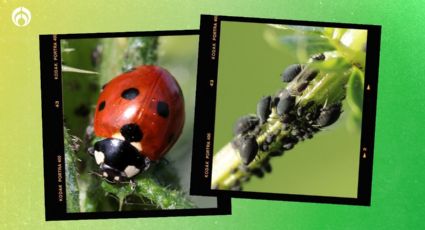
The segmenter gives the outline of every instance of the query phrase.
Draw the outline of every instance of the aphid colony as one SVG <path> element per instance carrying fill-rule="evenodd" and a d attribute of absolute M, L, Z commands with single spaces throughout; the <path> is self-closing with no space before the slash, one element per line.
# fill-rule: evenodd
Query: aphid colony
<path fill-rule="evenodd" d="M 271 172 L 271 167 L 269 162 L 270 157 L 281 156 L 284 152 L 293 148 L 295 144 L 306 139 L 309 139 L 322 128 L 330 125 L 337 121 L 342 111 L 340 102 L 332 104 L 327 104 L 319 105 L 312 100 L 302 104 L 297 99 L 309 85 L 311 81 L 317 77 L 320 72 L 309 64 L 294 64 L 287 67 L 281 75 L 282 81 L 288 83 L 286 88 L 282 89 L 272 96 L 266 96 L 260 99 L 257 105 L 256 115 L 247 115 L 240 118 L 236 123 L 234 127 L 234 138 L 231 145 L 238 151 L 242 162 L 238 169 L 233 170 L 232 173 L 236 173 L 240 169 L 244 174 L 240 181 L 236 181 L 232 187 L 233 190 L 241 190 L 241 181 L 248 181 L 251 174 L 261 177 L 267 172 Z M 324 54 L 319 54 L 312 56 L 309 63 L 322 61 L 326 58 Z"/>

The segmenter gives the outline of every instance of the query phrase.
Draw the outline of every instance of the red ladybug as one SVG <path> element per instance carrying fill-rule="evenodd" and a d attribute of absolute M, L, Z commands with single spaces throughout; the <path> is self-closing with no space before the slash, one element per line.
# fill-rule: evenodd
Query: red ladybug
<path fill-rule="evenodd" d="M 94 120 L 94 131 L 96 135 L 106 139 L 96 142 L 91 152 L 100 168 L 103 177 L 111 181 L 122 181 L 132 177 L 148 168 L 151 161 L 155 161 L 164 156 L 177 140 L 182 131 L 185 117 L 183 94 L 175 78 L 166 70 L 157 66 L 147 65 L 138 67 L 129 72 L 124 73 L 116 77 L 105 85 L 98 99 Z"/>

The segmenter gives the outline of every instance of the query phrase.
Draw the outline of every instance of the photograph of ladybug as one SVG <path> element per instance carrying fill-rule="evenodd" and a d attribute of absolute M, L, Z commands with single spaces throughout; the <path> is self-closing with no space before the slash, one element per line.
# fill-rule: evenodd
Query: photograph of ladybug
<path fill-rule="evenodd" d="M 67 207 L 67 212 L 111 212 L 158 210 L 220 208 L 217 197 L 190 196 L 189 192 L 191 168 L 197 60 L 198 35 L 192 33 L 179 35 L 112 37 L 93 37 L 69 39 L 61 39 L 62 81 Z"/>
<path fill-rule="evenodd" d="M 306 196 L 356 199 L 363 194 L 358 194 L 359 183 L 360 161 L 369 157 L 363 152 L 361 143 L 365 81 L 365 70 L 368 30 L 364 28 L 341 28 L 323 25 L 305 25 L 301 22 L 294 24 L 279 24 L 279 20 L 244 18 L 204 15 L 201 20 L 201 24 L 212 25 L 218 24 L 217 35 L 219 39 L 216 88 L 216 105 L 210 110 L 215 112 L 212 167 L 209 181 L 210 187 L 199 194 L 226 194 L 236 197 L 244 197 L 276 199 L 291 199 L 286 196 L 294 195 L 292 199 L 303 200 L 298 195 Z M 201 63 L 215 65 L 211 60 L 209 50 L 200 50 Z M 206 29 L 201 34 L 201 46 L 211 41 L 202 38 L 208 34 Z M 200 75 L 208 74 L 201 69 Z M 202 109 L 209 109 L 207 105 Z"/>

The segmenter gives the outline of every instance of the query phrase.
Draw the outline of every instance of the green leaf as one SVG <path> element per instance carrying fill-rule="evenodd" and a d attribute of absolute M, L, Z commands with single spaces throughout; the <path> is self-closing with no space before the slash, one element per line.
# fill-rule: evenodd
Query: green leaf
<path fill-rule="evenodd" d="M 360 116 L 361 117 L 363 105 L 363 101 L 364 81 L 364 76 L 363 72 L 358 69 L 357 67 L 353 67 L 352 70 L 347 86 L 347 101 L 350 108 L 356 116 Z"/>

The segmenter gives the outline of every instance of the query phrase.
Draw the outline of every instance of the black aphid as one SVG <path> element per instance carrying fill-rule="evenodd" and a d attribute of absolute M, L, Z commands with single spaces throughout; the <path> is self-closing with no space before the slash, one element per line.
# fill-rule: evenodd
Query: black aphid
<path fill-rule="evenodd" d="M 258 102 L 257 107 L 257 115 L 260 120 L 260 123 L 263 124 L 266 122 L 271 112 L 270 103 L 271 105 L 271 97 L 269 96 L 265 96 L 267 97 L 264 97 Z"/>
<path fill-rule="evenodd" d="M 302 66 L 299 64 L 292 64 L 285 69 L 281 75 L 283 83 L 284 82 L 289 82 L 293 80 L 302 70 Z"/>
<path fill-rule="evenodd" d="M 256 157 L 258 150 L 258 144 L 256 140 L 255 136 L 248 134 L 244 136 L 243 136 L 241 141 L 241 145 L 240 146 L 239 151 L 243 164 L 248 165 Z"/>
<path fill-rule="evenodd" d="M 306 71 L 304 77 L 305 80 L 310 81 L 312 80 L 318 75 L 319 71 L 314 69 L 309 69 L 311 70 Z"/>
<path fill-rule="evenodd" d="M 298 93 L 300 93 L 306 89 L 309 84 L 309 82 L 305 81 L 303 82 L 302 83 L 298 85 L 296 89 Z"/>
<path fill-rule="evenodd" d="M 279 116 L 283 116 L 283 115 L 288 113 L 293 107 L 295 104 L 295 97 L 290 95 L 285 96 L 287 97 L 280 98 L 280 99 L 277 105 L 276 109 Z"/>
<path fill-rule="evenodd" d="M 288 124 L 294 121 L 295 120 L 295 116 L 291 114 L 287 114 L 282 117 L 282 121 L 284 124 Z M 284 128 L 288 127 L 290 126 L 287 126 Z"/>
<path fill-rule="evenodd" d="M 320 54 L 316 54 L 311 57 L 311 59 L 313 59 L 315 61 L 320 61 L 325 60 L 326 57 L 325 56 L 323 53 L 318 53 Z"/>
<path fill-rule="evenodd" d="M 339 103 L 337 104 L 335 104 L 328 107 L 322 108 L 322 109 L 319 116 L 316 121 L 316 124 L 322 128 L 330 125 L 337 121 L 342 111 L 341 108 L 341 104 Z"/>
<path fill-rule="evenodd" d="M 261 169 L 257 168 L 256 168 L 252 170 L 252 174 L 260 178 L 264 177 L 264 173 Z"/>
<path fill-rule="evenodd" d="M 255 128 L 259 123 L 259 118 L 254 115 L 247 115 L 242 117 L 235 123 L 234 130 L 233 128 L 234 135 L 243 134 L 244 134 L 255 129 Z"/>

